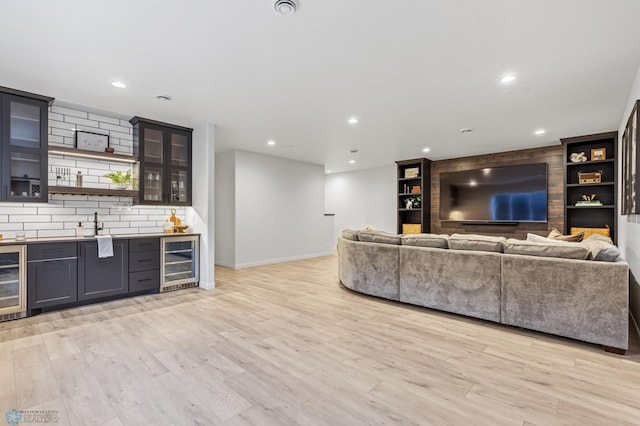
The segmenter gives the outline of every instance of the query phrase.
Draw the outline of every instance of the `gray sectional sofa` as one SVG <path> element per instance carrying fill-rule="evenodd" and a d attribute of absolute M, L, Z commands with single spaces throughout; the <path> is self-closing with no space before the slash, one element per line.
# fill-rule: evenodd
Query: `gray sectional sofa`
<path fill-rule="evenodd" d="M 339 278 L 344 286 L 355 291 L 388 299 L 557 335 L 601 345 L 608 351 L 624 353 L 628 347 L 628 293 L 629 271 L 628 264 L 620 259 L 611 263 L 585 259 L 590 256 L 589 247 L 580 243 L 562 243 L 557 245 L 481 236 L 419 236 L 397 236 L 380 232 L 348 231 L 338 240 Z"/>

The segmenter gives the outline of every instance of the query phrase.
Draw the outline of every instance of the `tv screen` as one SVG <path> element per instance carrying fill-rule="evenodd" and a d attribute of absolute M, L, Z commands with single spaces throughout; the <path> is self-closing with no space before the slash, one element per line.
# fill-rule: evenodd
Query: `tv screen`
<path fill-rule="evenodd" d="M 456 172 L 440 173 L 440 219 L 458 221 L 523 222 L 547 222 L 547 165 L 543 163 L 489 168 Z"/>

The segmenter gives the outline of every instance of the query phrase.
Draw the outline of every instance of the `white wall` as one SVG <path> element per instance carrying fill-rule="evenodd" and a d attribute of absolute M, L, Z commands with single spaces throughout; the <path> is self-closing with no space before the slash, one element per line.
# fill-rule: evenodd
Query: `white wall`
<path fill-rule="evenodd" d="M 393 164 L 384 167 L 353 172 L 325 175 L 325 208 L 327 212 L 335 214 L 332 240 L 336 242 L 340 233 L 345 228 L 360 229 L 369 225 L 381 230 L 393 233 L 397 233 L 397 213 L 396 208 L 397 190 L 396 186 L 397 174 L 397 167 Z"/>
<path fill-rule="evenodd" d="M 238 150 L 216 156 L 216 225 L 217 233 L 216 263 L 225 266 L 239 268 L 327 255 L 332 253 L 331 231 L 332 227 L 332 218 L 324 216 L 324 166 Z"/>
<path fill-rule="evenodd" d="M 192 197 L 192 207 L 186 209 L 187 221 L 196 232 L 200 232 L 200 287 L 210 289 L 215 287 L 215 270 L 214 266 L 215 252 L 215 195 L 213 190 L 215 186 L 215 128 L 213 124 L 207 123 L 194 129 L 192 140 L 192 150 L 193 154 L 192 165 L 192 178 L 193 182 Z"/>
<path fill-rule="evenodd" d="M 327 221 L 324 216 L 324 166 L 243 151 L 236 151 L 236 267 L 244 267 L 319 256 L 330 254 L 332 250 L 327 246 L 330 236 L 330 229 L 326 225 Z"/>
<path fill-rule="evenodd" d="M 215 235 L 215 264 L 234 268 L 236 261 L 236 256 L 235 249 L 236 245 L 235 196 L 235 150 L 215 155 Z"/>
<path fill-rule="evenodd" d="M 630 282 L 630 307 L 633 316 L 636 322 L 640 322 L 640 285 L 637 283 L 640 278 L 640 215 L 626 215 L 619 217 L 618 228 L 618 244 L 625 259 L 629 264 L 632 278 Z M 619 137 L 618 152 L 620 156 L 620 160 L 619 164 L 622 164 L 622 148 L 621 139 L 625 129 L 627 121 L 636 100 L 640 98 L 640 68 L 639 68 L 634 81 L 632 88 L 619 128 Z M 620 166 L 619 172 L 618 181 L 622 182 L 620 170 Z M 622 206 L 621 201 L 618 206 Z"/>

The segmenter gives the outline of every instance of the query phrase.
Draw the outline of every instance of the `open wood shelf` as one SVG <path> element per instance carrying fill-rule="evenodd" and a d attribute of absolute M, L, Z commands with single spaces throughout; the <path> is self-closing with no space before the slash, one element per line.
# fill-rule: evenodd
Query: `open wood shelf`
<path fill-rule="evenodd" d="M 138 161 L 137 157 L 112 153 L 93 151 L 65 147 L 51 146 L 48 149 L 49 153 L 96 159 L 130 163 L 135 163 Z"/>
<path fill-rule="evenodd" d="M 49 194 L 61 194 L 84 195 L 110 196 L 131 197 L 138 197 L 138 190 L 121 190 L 101 188 L 72 187 L 59 186 L 49 186 Z"/>

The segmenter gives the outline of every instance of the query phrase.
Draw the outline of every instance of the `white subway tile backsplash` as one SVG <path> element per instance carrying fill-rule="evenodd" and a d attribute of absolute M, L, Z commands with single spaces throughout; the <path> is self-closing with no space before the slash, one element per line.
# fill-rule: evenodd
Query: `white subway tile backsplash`
<path fill-rule="evenodd" d="M 0 223 L 4 223 L 8 222 L 8 215 L 0 215 Z"/>
<path fill-rule="evenodd" d="M 95 120 L 89 120 L 84 118 L 74 117 L 76 116 L 65 115 L 64 121 L 68 123 L 71 123 L 83 126 L 85 126 L 84 130 L 89 130 L 86 128 L 91 128 L 97 130 L 99 130 L 99 122 Z"/>
<path fill-rule="evenodd" d="M 4 202 L 0 208 L 0 214 L 13 215 L 23 214 L 28 215 L 33 215 L 37 214 L 37 208 L 33 207 L 29 208 L 30 207 L 23 207 L 23 203 L 19 203 L 19 205 L 11 206 L 7 206 Z"/>
<path fill-rule="evenodd" d="M 33 215 L 17 214 L 9 215 L 9 222 L 21 223 L 32 222 L 51 222 L 51 215 Z"/>
<path fill-rule="evenodd" d="M 122 126 L 116 124 L 116 125 L 108 123 L 101 122 L 99 125 L 100 129 L 101 129 L 128 135 L 131 131 L 131 126 L 126 127 Z M 122 136 L 118 136 L 116 137 L 120 137 Z"/>
<path fill-rule="evenodd" d="M 101 123 L 105 123 L 118 125 L 120 124 L 120 120 L 119 118 L 111 117 L 104 115 L 89 113 L 88 115 L 88 119 L 97 121 Z"/>
<path fill-rule="evenodd" d="M 66 208 L 61 205 L 55 206 L 57 205 L 53 205 L 49 207 L 38 208 L 37 210 L 38 214 L 62 215 L 66 215 L 75 214 L 76 210 L 75 208 Z"/>
<path fill-rule="evenodd" d="M 41 230 L 37 231 L 37 236 L 40 237 L 61 237 L 66 236 L 71 237 L 75 236 L 75 229 L 71 229 L 67 230 Z"/>
<path fill-rule="evenodd" d="M 37 222 L 34 222 L 30 223 L 24 223 L 24 229 L 27 230 L 42 230 L 63 229 L 63 228 L 60 223 L 51 223 L 45 222 L 41 223 Z"/>
<path fill-rule="evenodd" d="M 3 223 L 1 224 L 0 225 L 0 231 L 3 235 L 3 237 L 7 237 L 7 235 L 5 235 L 5 231 L 20 230 L 24 229 L 24 224 L 22 223 Z"/>
<path fill-rule="evenodd" d="M 59 106 L 53 105 L 50 109 L 50 111 L 54 113 L 61 114 L 83 118 L 87 118 L 88 117 L 88 113 L 83 111 L 67 108 Z"/>
<path fill-rule="evenodd" d="M 63 114 L 57 113 L 50 110 L 48 114 L 49 121 L 50 120 L 64 121 L 63 120 Z"/>

